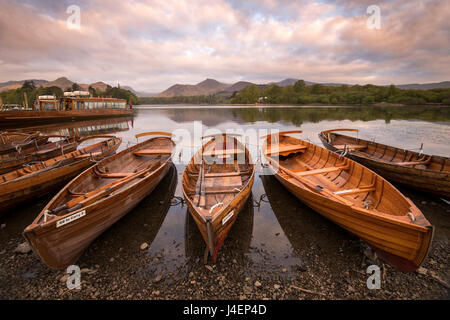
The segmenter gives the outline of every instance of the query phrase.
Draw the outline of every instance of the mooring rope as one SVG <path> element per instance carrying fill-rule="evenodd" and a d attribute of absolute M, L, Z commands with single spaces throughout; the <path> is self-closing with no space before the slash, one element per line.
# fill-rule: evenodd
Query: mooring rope
<path fill-rule="evenodd" d="M 185 202 L 184 198 L 179 196 L 173 196 L 171 200 L 171 202 L 170 206 L 176 206 L 182 204 L 180 205 L 184 206 Z"/>
<path fill-rule="evenodd" d="M 261 195 L 258 201 L 257 201 L 253 199 L 253 206 L 254 208 L 258 208 L 258 212 L 261 206 L 261 203 L 264 202 L 268 203 L 269 201 L 267 194 L 266 195 L 265 193 Z"/>

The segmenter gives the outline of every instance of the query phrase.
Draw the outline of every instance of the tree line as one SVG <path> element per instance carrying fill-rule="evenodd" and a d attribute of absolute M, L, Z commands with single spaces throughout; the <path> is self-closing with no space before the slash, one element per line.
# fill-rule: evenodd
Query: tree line
<path fill-rule="evenodd" d="M 217 94 L 213 95 L 209 95 L 189 96 L 161 97 L 139 97 L 140 104 L 186 104 L 205 105 L 228 104 L 230 103 L 230 95 L 226 94 Z"/>
<path fill-rule="evenodd" d="M 386 86 L 378 86 L 370 84 L 364 85 L 352 85 L 328 86 L 320 84 L 315 84 L 308 87 L 303 80 L 299 80 L 293 85 L 288 85 L 283 87 L 273 84 L 263 87 L 255 85 L 250 85 L 239 91 L 229 94 L 222 93 L 206 96 L 151 97 L 143 98 L 139 98 L 141 104 L 253 104 L 259 103 L 264 104 L 282 104 L 297 105 L 318 104 L 341 105 L 370 105 L 382 103 L 412 105 L 439 104 L 450 105 L 450 89 L 430 89 L 426 90 L 406 89 L 402 89 L 398 88 L 394 85 Z"/>
<path fill-rule="evenodd" d="M 44 87 L 40 86 L 36 87 L 33 82 L 26 80 L 20 88 L 10 90 L 0 93 L 3 104 L 12 104 L 25 105 L 25 92 L 27 98 L 28 106 L 31 106 L 36 100 L 38 96 L 47 95 L 52 95 L 58 98 L 63 97 L 64 91 L 60 88 L 56 86 Z M 88 90 L 93 97 L 108 97 L 112 98 L 123 99 L 134 104 L 139 104 L 139 99 L 133 92 L 117 87 L 112 87 L 109 84 L 104 91 L 94 89 L 91 85 Z M 70 87 L 66 88 L 64 92 L 73 91 L 83 91 L 83 88 L 76 83 L 75 83 Z"/>
<path fill-rule="evenodd" d="M 426 90 L 402 89 L 398 88 L 394 85 L 386 86 L 379 86 L 368 84 L 363 86 L 359 85 L 354 85 L 328 86 L 320 84 L 315 84 L 307 87 L 302 79 L 292 85 L 281 87 L 275 84 L 267 86 L 261 89 L 255 85 L 251 85 L 233 95 L 230 100 L 232 104 L 252 104 L 256 103 L 279 104 L 311 104 L 315 103 L 326 104 L 373 105 L 371 104 L 383 103 L 413 105 L 434 104 L 445 104 L 450 105 L 450 89 L 432 89 Z"/>

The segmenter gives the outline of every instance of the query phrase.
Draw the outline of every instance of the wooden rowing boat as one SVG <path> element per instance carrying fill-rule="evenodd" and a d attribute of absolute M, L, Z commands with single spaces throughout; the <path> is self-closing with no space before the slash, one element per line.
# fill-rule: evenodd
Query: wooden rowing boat
<path fill-rule="evenodd" d="M 24 231 L 24 235 L 36 253 L 45 264 L 54 269 L 63 269 L 70 265 L 75 263 L 80 256 L 93 240 L 131 210 L 144 198 L 151 193 L 167 173 L 172 164 L 171 159 L 174 143 L 170 138 L 171 134 L 150 132 L 137 135 L 136 137 L 152 135 L 167 135 L 163 137 L 155 137 L 133 146 L 99 162 L 82 173 L 65 186 L 46 206 L 33 222 Z"/>
<path fill-rule="evenodd" d="M 6 173 L 20 168 L 32 162 L 48 160 L 48 159 L 74 151 L 77 148 L 78 144 L 74 137 L 46 136 L 47 138 L 54 137 L 60 137 L 64 139 L 39 145 L 37 144 L 31 144 L 23 148 L 19 148 L 12 150 L 8 153 L 2 154 L 0 156 L 0 174 Z"/>
<path fill-rule="evenodd" d="M 89 139 L 100 138 L 108 138 L 108 139 L 51 159 L 33 164 L 23 168 L 0 175 L 0 214 L 7 212 L 9 209 L 21 203 L 44 195 L 59 187 L 64 183 L 73 178 L 83 170 L 98 161 L 114 153 L 120 145 L 122 140 L 119 138 L 108 136 L 92 136 L 79 141 L 82 142 Z"/>
<path fill-rule="evenodd" d="M 201 233 L 213 262 L 217 260 L 217 254 L 241 210 L 249 197 L 254 180 L 254 168 L 248 150 L 232 134 L 222 134 L 214 136 L 208 136 L 203 138 L 213 138 L 202 146 L 200 151 L 196 153 L 185 169 L 182 180 L 182 188 L 184 197 L 191 214 Z"/>
<path fill-rule="evenodd" d="M 291 133 L 298 133 L 302 131 L 289 131 L 267 136 L 263 146 L 263 153 L 270 170 L 281 183 L 298 198 L 310 207 L 324 216 L 370 244 L 378 254 L 390 264 L 402 271 L 414 271 L 423 263 L 431 244 L 433 233 L 433 228 L 413 202 L 402 194 L 386 180 L 369 169 L 356 162 L 308 142 L 288 136 Z"/>
<path fill-rule="evenodd" d="M 390 181 L 400 184 L 404 186 L 420 190 L 450 199 L 450 158 L 420 153 L 398 148 L 337 133 L 337 131 L 352 131 L 357 132 L 360 130 L 354 129 L 334 129 L 321 132 L 319 136 L 322 142 L 327 149 L 337 152 L 341 152 L 350 158 L 370 168 Z"/>
<path fill-rule="evenodd" d="M 25 132 L 11 131 L 3 131 L 5 132 L 0 132 L 0 147 L 14 143 L 22 143 L 35 138 L 41 133 L 38 131 L 26 133 Z"/>
<path fill-rule="evenodd" d="M 48 136 L 40 136 L 40 132 L 36 131 L 36 132 L 27 133 L 15 132 L 0 132 L 0 155 L 7 154 L 15 151 L 19 148 L 23 149 L 33 145 L 40 145 L 48 142 Z"/>

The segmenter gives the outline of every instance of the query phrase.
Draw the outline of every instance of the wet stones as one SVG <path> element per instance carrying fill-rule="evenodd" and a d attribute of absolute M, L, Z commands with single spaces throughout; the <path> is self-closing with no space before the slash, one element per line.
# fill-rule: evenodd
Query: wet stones
<path fill-rule="evenodd" d="M 423 267 L 419 267 L 416 272 L 422 275 L 426 275 L 428 271 L 427 269 Z"/>
<path fill-rule="evenodd" d="M 28 242 L 24 242 L 24 243 L 19 244 L 14 250 L 15 253 L 24 254 L 29 254 L 27 253 L 31 252 L 31 247 Z"/>
<path fill-rule="evenodd" d="M 252 291 L 253 290 L 249 287 L 245 285 L 244 287 L 243 285 L 243 290 L 244 294 L 248 296 L 249 295 L 251 295 Z"/>

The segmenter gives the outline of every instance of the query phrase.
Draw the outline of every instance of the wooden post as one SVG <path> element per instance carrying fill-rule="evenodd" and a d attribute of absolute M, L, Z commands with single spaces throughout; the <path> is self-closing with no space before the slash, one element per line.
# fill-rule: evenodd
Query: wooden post
<path fill-rule="evenodd" d="M 28 109 L 28 105 L 27 94 L 28 93 L 24 92 L 25 106 L 26 109 Z"/>

